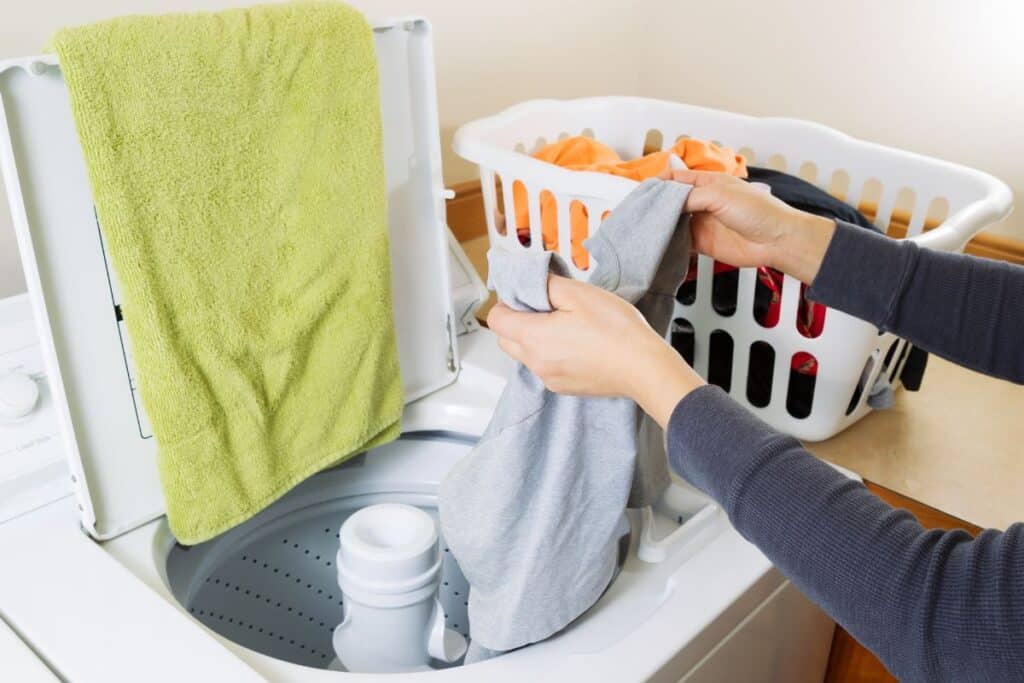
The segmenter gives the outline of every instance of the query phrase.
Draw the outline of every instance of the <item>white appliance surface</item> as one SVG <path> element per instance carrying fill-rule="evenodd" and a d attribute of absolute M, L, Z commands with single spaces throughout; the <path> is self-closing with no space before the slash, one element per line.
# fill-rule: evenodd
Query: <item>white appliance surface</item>
<path fill-rule="evenodd" d="M 59 680 L 6 623 L 0 620 L 0 662 L 2 662 L 3 672 L 8 679 L 22 683 L 55 683 Z"/>
<path fill-rule="evenodd" d="M 231 558 L 232 544 L 273 527 L 279 509 L 299 514 L 325 502 L 351 478 L 379 491 L 393 480 L 412 481 L 426 508 L 445 472 L 485 429 L 512 365 L 488 330 L 473 330 L 467 306 L 454 310 L 452 299 L 471 301 L 479 284 L 461 277 L 450 291 L 429 24 L 421 19 L 377 23 L 375 32 L 382 76 L 396 316 L 408 404 L 402 421 L 405 437 L 356 463 L 312 477 L 248 524 L 188 551 L 175 544 L 164 521 L 151 440 L 133 395 L 133 379 L 127 341 L 116 316 L 116 281 L 107 271 L 59 71 L 52 59 L 26 59 L 0 66 L 0 155 L 23 254 L 50 389 L 79 496 L 55 501 L 0 522 L 0 615 L 35 656 L 60 678 L 76 682 L 193 681 L 382 681 L 380 676 L 339 673 L 264 654 L 237 643 L 223 625 L 189 613 L 189 605 L 215 568 L 204 564 Z M 704 680 L 819 681 L 826 665 L 833 624 L 784 580 L 765 557 L 730 527 L 720 508 L 678 481 L 655 510 L 631 513 L 632 547 L 619 575 L 598 603 L 574 624 L 550 640 L 476 665 L 392 677 L 404 681 L 655 681 Z M 173 553 L 200 558 L 176 584 L 168 574 Z M 12 480 L 17 492 L 33 492 L 44 486 L 25 471 Z M 455 348 L 455 330 L 466 331 Z"/>

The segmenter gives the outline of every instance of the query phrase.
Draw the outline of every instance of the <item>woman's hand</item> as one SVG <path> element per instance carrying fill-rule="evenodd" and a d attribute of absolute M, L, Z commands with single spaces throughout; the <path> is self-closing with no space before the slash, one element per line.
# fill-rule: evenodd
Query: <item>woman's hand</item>
<path fill-rule="evenodd" d="M 593 396 L 629 396 L 664 427 L 680 398 L 705 383 L 647 323 L 633 306 L 607 291 L 563 277 L 550 276 L 548 290 L 553 313 L 518 313 L 499 303 L 488 316 L 489 327 L 498 335 L 501 348 L 536 374 L 550 390 L 560 393 Z M 834 222 L 795 210 L 757 187 L 725 174 L 677 170 L 662 177 L 693 185 L 684 209 L 692 214 L 691 227 L 696 251 L 738 267 L 769 265 L 810 284 L 816 274 L 835 229 Z"/>
<path fill-rule="evenodd" d="M 695 250 L 724 263 L 740 267 L 767 265 L 787 273 L 808 284 L 814 279 L 835 229 L 834 222 L 792 208 L 758 187 L 726 174 L 684 170 L 667 173 L 661 177 L 693 185 L 684 209 L 692 214 L 691 227 Z"/>
<path fill-rule="evenodd" d="M 501 304 L 494 307 L 488 317 L 488 325 L 499 337 L 499 344 L 505 352 L 528 367 L 551 390 L 559 393 L 592 396 L 629 396 L 664 427 L 679 399 L 704 382 L 648 324 L 632 305 L 611 293 L 588 284 L 553 275 L 549 277 L 548 292 L 554 311 L 550 313 L 517 312 Z"/>

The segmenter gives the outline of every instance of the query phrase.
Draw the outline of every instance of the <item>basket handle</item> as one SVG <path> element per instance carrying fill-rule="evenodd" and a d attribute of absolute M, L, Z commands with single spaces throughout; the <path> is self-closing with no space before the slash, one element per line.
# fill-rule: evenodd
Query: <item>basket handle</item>
<path fill-rule="evenodd" d="M 972 202 L 948 218 L 936 228 L 909 238 L 922 247 L 943 251 L 959 251 L 982 229 L 978 226 L 988 226 L 998 222 L 1009 216 L 1013 208 L 1012 193 L 1004 183 L 990 176 L 984 176 L 983 181 L 987 187 L 986 197 L 980 201 Z"/>

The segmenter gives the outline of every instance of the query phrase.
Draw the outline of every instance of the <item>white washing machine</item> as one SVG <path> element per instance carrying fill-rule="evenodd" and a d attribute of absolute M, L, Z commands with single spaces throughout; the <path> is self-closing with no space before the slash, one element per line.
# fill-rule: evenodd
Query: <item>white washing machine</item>
<path fill-rule="evenodd" d="M 45 385 L 47 401 L 34 407 L 59 432 L 66 465 L 26 456 L 3 484 L 4 495 L 33 501 L 0 513 L 0 678 L 11 681 L 52 674 L 69 681 L 299 681 L 304 683 L 382 680 L 382 676 L 331 671 L 331 631 L 341 620 L 343 606 L 333 563 L 339 526 L 351 512 L 373 502 L 405 502 L 436 515 L 437 486 L 453 463 L 470 451 L 489 419 L 511 365 L 489 332 L 476 326 L 471 316 L 482 297 L 480 282 L 446 230 L 430 25 L 412 17 L 374 24 L 381 78 L 396 323 L 406 402 L 402 438 L 307 480 L 252 520 L 204 544 L 183 548 L 168 531 L 155 463 L 156 446 L 136 393 L 130 344 L 121 322 L 116 276 L 108 267 L 59 67 L 52 56 L 0 62 L 0 159 L 21 248 L 45 371 L 30 376 Z M 766 558 L 732 529 L 719 507 L 678 480 L 655 508 L 631 512 L 632 542 L 617 578 L 597 604 L 571 626 L 547 641 L 468 667 L 437 664 L 436 671 L 391 676 L 402 681 L 821 681 L 834 624 L 778 574 Z M 453 558 L 444 554 L 440 595 L 448 627 L 468 635 L 465 580 Z"/>

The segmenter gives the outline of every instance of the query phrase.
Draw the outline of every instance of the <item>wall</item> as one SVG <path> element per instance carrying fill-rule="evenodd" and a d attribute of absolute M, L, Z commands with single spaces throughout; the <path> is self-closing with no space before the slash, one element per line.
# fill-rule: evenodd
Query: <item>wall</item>
<path fill-rule="evenodd" d="M 1008 0 L 968 3 L 949 0 L 866 0 L 855 3 L 803 0 L 754 3 L 738 0 L 558 0 L 356 0 L 351 3 L 375 17 L 426 14 L 435 26 L 442 136 L 448 182 L 472 179 L 474 169 L 448 152 L 452 132 L 460 123 L 525 99 L 610 93 L 649 95 L 756 114 L 796 116 L 820 121 L 858 136 L 975 166 L 1002 177 L 1024 197 L 1024 137 L 1018 129 L 1024 117 L 1024 50 L 1014 32 L 1024 19 L 1024 3 Z M 34 54 L 57 27 L 133 12 L 212 9 L 251 3 L 241 0 L 2 0 L 4 21 L 0 25 L 0 58 Z M 24 288 L 4 200 L 0 197 L 0 297 Z M 1024 239 L 1024 211 L 996 230 Z"/>
<path fill-rule="evenodd" d="M 649 70 L 642 89 L 647 95 L 757 115 L 798 117 L 818 121 L 855 136 L 975 167 L 1001 178 L 1010 185 L 1019 201 L 1024 201 L 1024 49 L 1020 28 L 1024 23 L 1024 2 L 1009 0 L 962 2 L 958 0 L 860 0 L 852 3 L 829 0 L 773 0 L 767 3 L 741 0 L 663 2 L 656 21 L 649 21 L 643 30 L 663 67 Z M 1019 211 L 993 230 L 1024 240 L 1024 211 Z"/>

